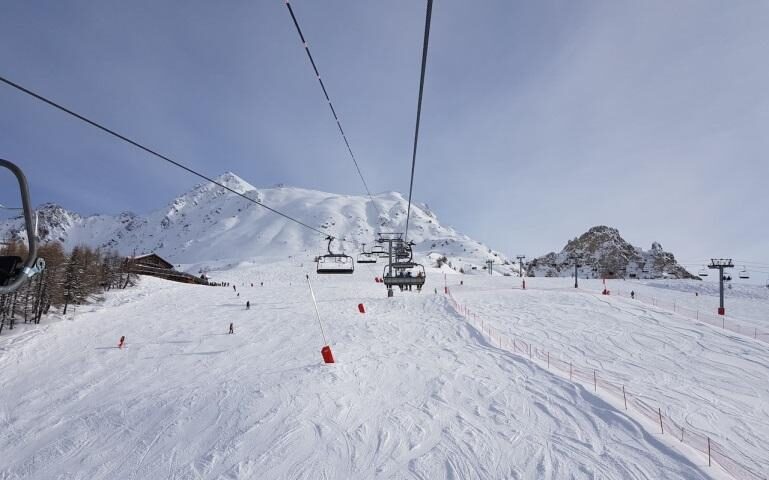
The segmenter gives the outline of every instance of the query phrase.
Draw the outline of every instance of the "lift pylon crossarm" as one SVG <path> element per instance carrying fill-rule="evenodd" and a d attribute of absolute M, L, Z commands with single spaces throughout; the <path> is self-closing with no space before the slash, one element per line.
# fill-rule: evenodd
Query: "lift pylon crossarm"
<path fill-rule="evenodd" d="M 43 271 L 45 267 L 44 259 L 37 257 L 38 244 L 37 227 L 37 216 L 31 205 L 27 180 L 22 170 L 12 162 L 0 158 L 0 166 L 9 170 L 15 175 L 19 185 L 25 221 L 25 225 L 27 233 L 28 255 L 21 268 L 13 268 L 16 262 L 2 262 L 12 267 L 6 272 L 0 272 L 4 276 L 8 277 L 4 285 L 0 285 L 0 294 L 13 293 L 33 277 Z"/>

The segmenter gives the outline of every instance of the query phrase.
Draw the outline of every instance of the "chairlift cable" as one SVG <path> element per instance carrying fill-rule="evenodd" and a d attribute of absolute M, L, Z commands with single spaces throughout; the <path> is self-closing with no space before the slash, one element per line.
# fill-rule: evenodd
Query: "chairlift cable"
<path fill-rule="evenodd" d="M 292 19 L 293 23 L 300 38 L 308 58 L 321 87 L 324 96 L 327 102 L 349 154 L 352 160 L 369 198 L 380 216 L 383 214 L 374 200 L 366 181 L 364 177 L 344 131 L 342 127 L 341 122 L 334 107 L 310 50 L 307 42 L 300 27 L 289 0 L 286 0 L 285 2 Z"/>
<path fill-rule="evenodd" d="M 231 188 L 199 172 L 148 147 L 98 123 L 22 86 L 5 78 L 0 75 L 0 81 L 61 111 L 138 148 L 183 170 L 218 186 L 245 199 L 297 224 L 324 236 L 329 236 L 329 232 L 324 232 L 280 211 L 269 206 Z M 341 241 L 347 241 L 343 239 L 337 239 Z"/>
<path fill-rule="evenodd" d="M 427 0 L 426 16 L 422 56 L 420 80 L 417 111 L 415 129 L 410 180 L 406 225 L 405 229 L 404 240 L 408 240 L 408 232 L 412 199 L 416 157 L 417 151 L 421 112 L 426 66 L 428 48 L 432 6 L 433 0 Z"/>

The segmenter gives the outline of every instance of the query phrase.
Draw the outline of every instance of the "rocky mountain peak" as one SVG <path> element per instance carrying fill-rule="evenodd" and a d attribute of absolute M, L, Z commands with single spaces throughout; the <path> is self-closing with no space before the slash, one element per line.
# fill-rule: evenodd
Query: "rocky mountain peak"
<path fill-rule="evenodd" d="M 616 228 L 605 226 L 596 226 L 569 242 L 560 253 L 552 252 L 529 262 L 529 274 L 533 276 L 572 276 L 574 268 L 574 257 L 578 258 L 580 277 L 589 278 L 696 278 L 677 263 L 673 254 L 663 250 L 661 244 L 655 241 L 648 252 L 634 246 L 623 239 Z"/>

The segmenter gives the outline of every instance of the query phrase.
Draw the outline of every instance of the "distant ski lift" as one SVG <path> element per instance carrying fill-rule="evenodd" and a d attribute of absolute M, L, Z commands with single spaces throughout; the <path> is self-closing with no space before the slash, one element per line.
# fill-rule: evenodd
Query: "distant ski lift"
<path fill-rule="evenodd" d="M 749 273 L 746 269 L 746 267 L 742 267 L 744 268 L 739 272 L 739 278 L 742 279 L 749 279 L 750 277 Z"/>
<path fill-rule="evenodd" d="M 380 258 L 387 258 L 389 255 L 382 245 L 376 245 L 371 248 L 370 253 Z"/>
<path fill-rule="evenodd" d="M 703 268 L 698 272 L 698 276 L 703 277 L 709 276 L 708 275 L 707 269 L 703 266 Z"/>
<path fill-rule="evenodd" d="M 357 259 L 357 263 L 366 264 L 372 264 L 377 262 L 378 255 L 372 252 L 365 252 L 365 242 L 363 245 L 362 252 L 358 255 Z"/>
<path fill-rule="evenodd" d="M 331 249 L 331 244 L 334 239 L 334 237 L 329 236 L 325 239 L 328 240 L 328 246 L 327 248 L 329 253 L 318 257 L 317 262 L 317 267 L 316 272 L 319 274 L 352 274 L 354 271 L 354 261 L 352 257 L 344 254 L 334 254 Z"/>
<path fill-rule="evenodd" d="M 413 257 L 413 251 L 412 247 L 416 244 L 413 241 L 408 243 L 402 243 L 394 249 L 395 251 L 395 261 L 412 261 Z"/>

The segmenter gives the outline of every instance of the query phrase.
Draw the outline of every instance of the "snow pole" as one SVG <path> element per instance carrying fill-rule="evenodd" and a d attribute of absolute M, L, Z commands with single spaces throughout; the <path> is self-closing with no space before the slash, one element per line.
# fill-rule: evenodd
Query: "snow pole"
<path fill-rule="evenodd" d="M 316 297 L 315 297 L 309 277 L 309 274 L 306 274 L 307 283 L 309 288 L 316 313 L 316 315 L 325 346 L 321 349 L 321 353 L 325 363 L 335 363 L 334 361 L 333 354 L 326 338 L 321 319 L 317 305 Z"/>

